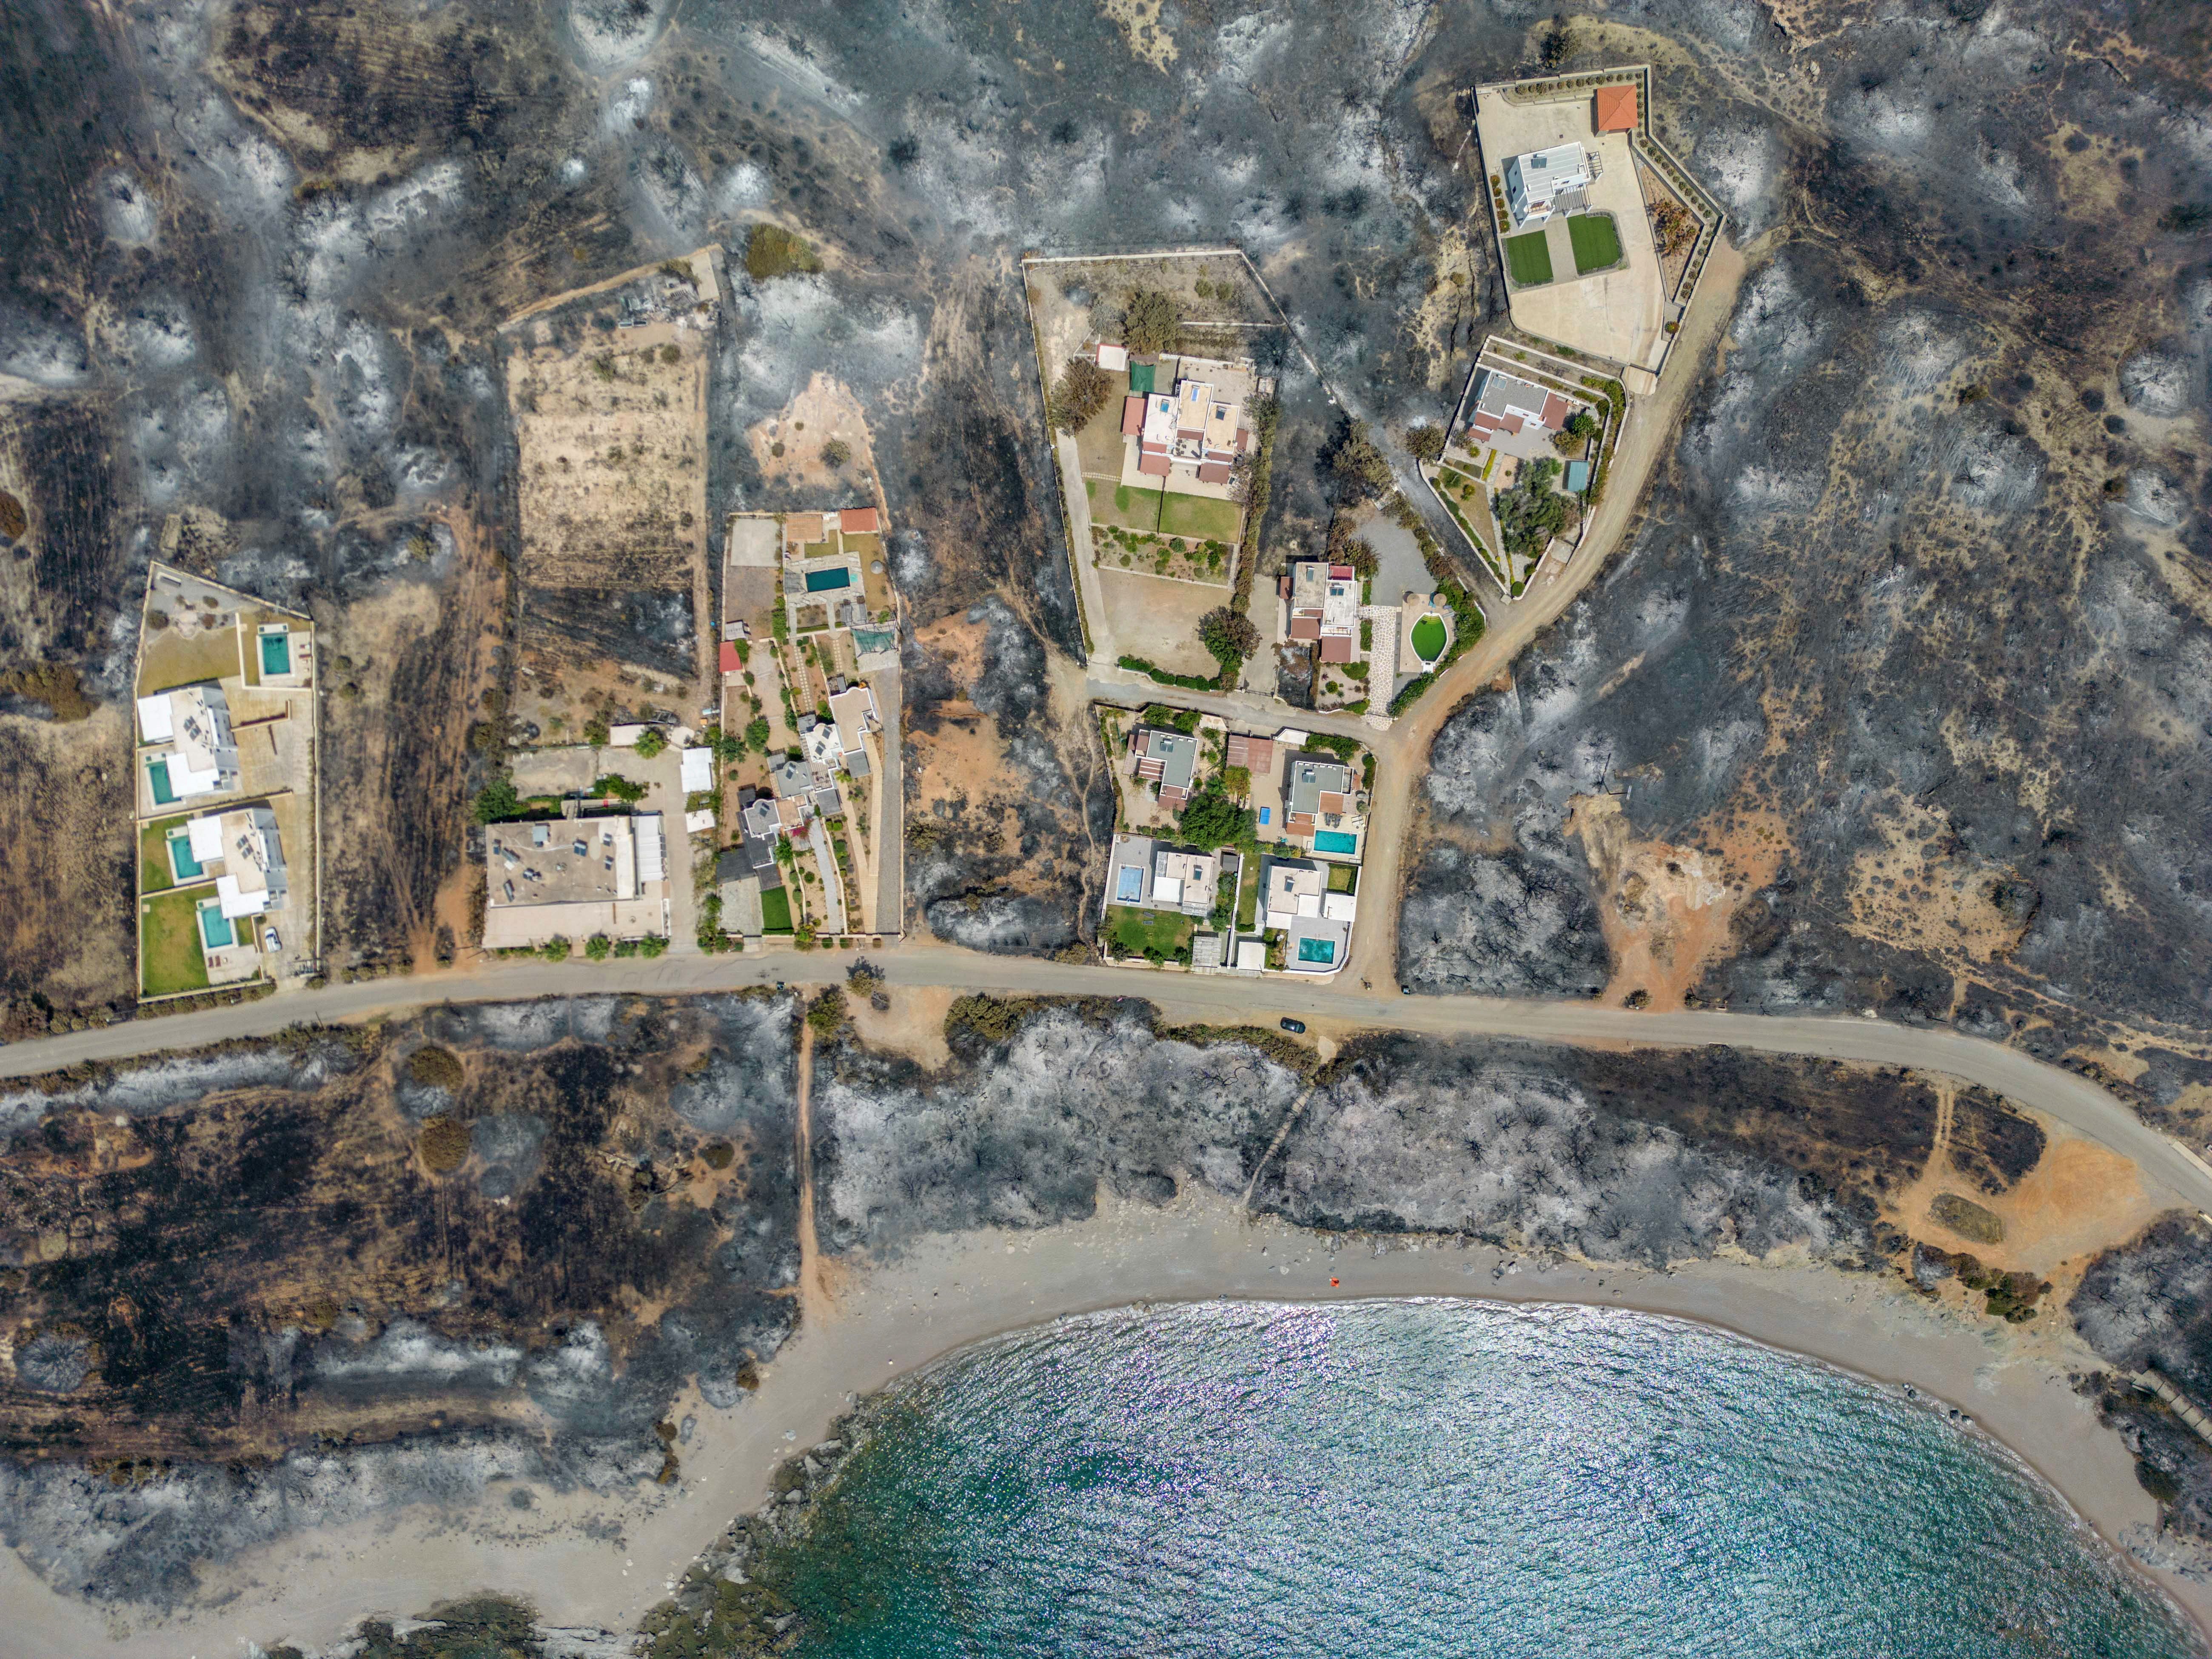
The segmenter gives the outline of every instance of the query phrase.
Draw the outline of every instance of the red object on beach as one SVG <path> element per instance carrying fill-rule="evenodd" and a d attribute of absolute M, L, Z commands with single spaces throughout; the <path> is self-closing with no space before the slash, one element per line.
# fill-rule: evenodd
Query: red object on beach
<path fill-rule="evenodd" d="M 1332 1278 L 1329 1282 L 1332 1287 L 1335 1287 L 1339 1285 L 1339 1279 L 1335 1278 Z"/>

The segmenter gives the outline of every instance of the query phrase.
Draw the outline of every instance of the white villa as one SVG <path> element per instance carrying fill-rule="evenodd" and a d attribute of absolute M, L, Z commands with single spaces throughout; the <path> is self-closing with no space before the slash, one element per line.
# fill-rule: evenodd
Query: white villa
<path fill-rule="evenodd" d="M 136 699 L 142 743 L 152 750 L 143 757 L 156 805 L 240 787 L 239 760 L 227 698 L 220 684 L 205 682 L 141 696 Z"/>
<path fill-rule="evenodd" d="M 1580 143 L 1571 143 L 1511 157 L 1504 164 L 1504 175 L 1508 204 L 1516 227 L 1545 223 L 1554 212 L 1576 212 L 1587 206 L 1586 191 L 1595 173 L 1590 153 Z"/>

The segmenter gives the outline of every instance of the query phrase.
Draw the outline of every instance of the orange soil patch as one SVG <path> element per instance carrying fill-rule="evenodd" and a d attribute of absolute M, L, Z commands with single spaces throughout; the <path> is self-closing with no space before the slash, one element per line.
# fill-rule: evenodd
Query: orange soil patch
<path fill-rule="evenodd" d="M 933 1072 L 949 1064 L 951 1057 L 945 1036 L 945 1020 L 958 993 L 947 987 L 886 988 L 890 1009 L 878 1013 L 864 1000 L 854 998 L 850 1004 L 854 1030 L 870 1048 L 896 1051 Z"/>
<path fill-rule="evenodd" d="M 1568 833 L 1579 836 L 1601 896 L 1600 915 L 1614 970 L 1603 1000 L 1618 1005 L 1641 990 L 1653 1010 L 1680 1009 L 1711 962 L 1732 945 L 1729 923 L 1745 892 L 1772 878 L 1786 842 L 1758 817 L 1725 837 L 1720 857 L 1663 842 L 1635 841 L 1619 797 L 1605 795 L 1576 797 L 1568 819 Z"/>
<path fill-rule="evenodd" d="M 2038 1164 L 2007 1191 L 1992 1195 L 1954 1168 L 1948 1155 L 1948 1083 L 1938 1083 L 1945 1096 L 1945 1132 L 1923 1174 L 1883 1205 L 1887 1217 L 1911 1237 L 1946 1249 L 1970 1253 L 1989 1266 L 2007 1271 L 2027 1271 L 2057 1281 L 2076 1279 L 2090 1256 L 2134 1237 L 2168 1205 L 2166 1200 L 2147 1190 L 2136 1165 L 2123 1156 L 2038 1114 L 2029 1113 L 2045 1131 L 2048 1145 Z M 2003 1241 L 1992 1245 L 1953 1232 L 1933 1219 L 1929 1208 L 1939 1193 L 1954 1193 L 1997 1216 L 2006 1229 Z"/>
<path fill-rule="evenodd" d="M 1962 957 L 1984 963 L 2008 956 L 2026 931 L 2026 921 L 2005 916 L 1992 898 L 1992 890 L 2002 871 L 1963 855 L 1950 832 L 1947 814 L 1906 800 L 1876 824 L 1886 845 L 1863 850 L 1853 860 L 1848 890 L 1850 932 L 1892 945 L 1955 961 Z"/>
<path fill-rule="evenodd" d="M 859 400 L 842 382 L 817 372 L 778 416 L 756 423 L 745 434 L 766 484 L 824 487 L 863 485 L 862 497 L 872 493 L 876 471 L 870 432 Z M 844 442 L 852 456 L 842 468 L 831 468 L 821 458 L 824 446 L 834 440 Z"/>

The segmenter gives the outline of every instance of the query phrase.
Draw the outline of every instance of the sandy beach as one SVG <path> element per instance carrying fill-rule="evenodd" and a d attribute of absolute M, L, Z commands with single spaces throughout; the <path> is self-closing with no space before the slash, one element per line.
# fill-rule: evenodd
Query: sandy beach
<path fill-rule="evenodd" d="M 532 1510 L 514 1511 L 498 1487 L 474 1510 L 422 1510 L 309 1535 L 206 1573 L 205 1610 L 165 1620 L 108 1614 L 54 1594 L 9 1553 L 0 1556 L 0 1583 L 11 1615 L 0 1649 L 8 1655 L 101 1651 L 150 1658 L 240 1652 L 243 1643 L 288 1640 L 311 1649 L 337 1641 L 366 1615 L 416 1614 L 444 1598 L 490 1589 L 531 1600 L 549 1626 L 626 1630 L 666 1593 L 675 1577 L 734 1516 L 758 1507 L 773 1466 L 792 1449 L 814 1443 L 854 1398 L 979 1340 L 1062 1316 L 1146 1302 L 1231 1297 L 1307 1301 L 1382 1297 L 1462 1297 L 1614 1306 L 1701 1321 L 1945 1402 L 2037 1469 L 2108 1540 L 2155 1525 L 2156 1507 L 2135 1481 L 2130 1454 L 2068 1386 L 2065 1372 L 2096 1363 L 2068 1334 L 2023 1337 L 1940 1312 L 1895 1280 L 1818 1268 L 1711 1261 L 1658 1272 L 1540 1263 L 1510 1253 L 1439 1241 L 1327 1237 L 1244 1214 L 1226 1201 L 1186 1195 L 1164 1210 L 1107 1201 L 1091 1221 L 1032 1235 L 985 1231 L 932 1239 L 885 1266 L 814 1263 L 800 1334 L 765 1371 L 759 1392 L 732 1412 L 682 1401 L 673 1415 L 696 1419 L 678 1486 L 641 1504 L 539 1492 Z M 2212 1630 L 2212 1590 L 2169 1572 L 2145 1571 L 2203 1630 Z"/>

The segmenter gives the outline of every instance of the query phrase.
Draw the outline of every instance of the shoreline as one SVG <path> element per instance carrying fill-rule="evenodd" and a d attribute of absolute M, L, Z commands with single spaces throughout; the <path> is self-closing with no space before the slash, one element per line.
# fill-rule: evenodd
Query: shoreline
<path fill-rule="evenodd" d="M 201 1606 L 167 1618 L 102 1608 L 51 1591 L 12 1551 L 0 1552 L 0 1587 L 13 1626 L 0 1652 L 95 1651 L 151 1659 L 289 1640 L 312 1650 L 336 1644 L 364 1617 L 414 1617 L 439 1601 L 489 1589 L 534 1603 L 544 1625 L 629 1632 L 709 1541 L 763 1502 L 776 1464 L 817 1441 L 855 1397 L 940 1364 L 962 1349 L 1067 1316 L 1168 1303 L 1229 1299 L 1293 1304 L 1419 1298 L 1579 1304 L 1693 1322 L 1960 1411 L 1964 1427 L 2029 1470 L 2212 1647 L 2212 1588 L 2136 1560 L 2119 1540 L 2157 1517 L 2124 1447 L 2067 1384 L 2065 1371 L 2101 1364 L 2071 1334 L 2021 1336 L 1977 1327 L 1923 1302 L 1896 1279 L 1820 1267 L 1706 1260 L 1666 1270 L 1536 1263 L 1519 1253 L 1438 1237 L 1318 1235 L 1188 1190 L 1164 1209 L 1103 1198 L 1094 1218 L 1034 1233 L 987 1231 L 927 1237 L 878 1267 L 828 1259 L 823 1297 L 809 1297 L 808 1322 L 762 1370 L 758 1393 L 726 1413 L 681 1396 L 669 1416 L 696 1418 L 677 1486 L 658 1502 L 592 1492 L 540 1493 L 520 1532 L 497 1486 L 468 1509 L 421 1510 L 312 1532 L 204 1571 Z"/>

